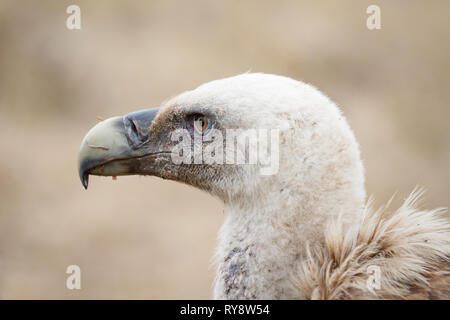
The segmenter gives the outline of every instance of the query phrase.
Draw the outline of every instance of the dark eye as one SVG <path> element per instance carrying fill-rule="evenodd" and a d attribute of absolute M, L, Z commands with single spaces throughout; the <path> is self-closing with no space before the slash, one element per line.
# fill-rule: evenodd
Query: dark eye
<path fill-rule="evenodd" d="M 203 134 L 206 130 L 207 129 L 209 124 L 208 120 L 205 116 L 201 115 L 196 115 L 194 118 L 194 127 L 197 132 L 201 134 Z"/>

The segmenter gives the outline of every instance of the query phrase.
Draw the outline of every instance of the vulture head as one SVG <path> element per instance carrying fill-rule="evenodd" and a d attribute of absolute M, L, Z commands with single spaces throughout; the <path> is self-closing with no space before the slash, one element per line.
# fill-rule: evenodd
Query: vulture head
<path fill-rule="evenodd" d="M 247 299 L 264 299 L 377 297 L 377 293 L 366 291 L 368 267 L 377 266 L 384 271 L 384 297 L 404 295 L 412 281 L 417 286 L 417 279 L 425 279 L 423 273 L 449 252 L 449 223 L 430 216 L 430 212 L 411 209 L 411 201 L 407 202 L 394 219 L 364 208 L 365 196 L 364 173 L 357 142 L 346 120 L 336 105 L 314 87 L 286 77 L 253 72 L 210 82 L 175 97 L 157 108 L 138 111 L 101 121 L 88 132 L 82 142 L 79 155 L 79 173 L 83 186 L 87 189 L 89 175 L 111 176 L 132 175 L 150 175 L 181 182 L 206 191 L 224 202 L 225 221 L 220 230 L 216 258 L 218 267 L 214 291 L 214 298 Z M 339 217 L 339 223 L 328 226 L 330 217 Z"/>
<path fill-rule="evenodd" d="M 82 142 L 79 158 L 79 172 L 83 185 L 87 188 L 89 175 L 117 176 L 124 175 L 152 175 L 185 183 L 206 191 L 230 204 L 250 204 L 268 200 L 275 201 L 284 195 L 290 198 L 298 196 L 308 190 L 309 194 L 319 187 L 334 193 L 338 189 L 354 193 L 360 205 L 364 201 L 363 172 L 356 141 L 342 114 L 332 102 L 312 86 L 281 76 L 255 73 L 241 75 L 204 84 L 194 90 L 185 92 L 172 99 L 160 107 L 134 112 L 100 122 L 89 131 Z M 188 144 L 190 156 L 174 162 L 174 155 Z"/>

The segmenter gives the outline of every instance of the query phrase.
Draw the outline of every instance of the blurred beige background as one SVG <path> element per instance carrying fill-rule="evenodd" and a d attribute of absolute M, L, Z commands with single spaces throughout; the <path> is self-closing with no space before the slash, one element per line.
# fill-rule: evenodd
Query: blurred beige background
<path fill-rule="evenodd" d="M 89 191 L 83 190 L 77 174 L 77 154 L 81 140 L 98 116 L 107 117 L 124 114 L 143 107 L 153 107 L 181 91 L 193 88 L 204 82 L 252 70 L 285 75 L 314 84 L 342 107 L 360 143 L 367 174 L 368 193 L 374 195 L 380 205 L 398 190 L 397 204 L 418 184 L 428 188 L 425 206 L 448 206 L 450 183 L 450 104 L 450 1 L 246 1 L 8 1 L 0 1 L 0 298 L 17 298 L 211 298 L 214 269 L 211 264 L 218 229 L 223 219 L 221 203 L 207 195 L 190 187 L 149 177 L 127 177 L 114 180 L 92 176 Z M 82 268 L 82 291 L 65 289 L 66 266 L 76 264 Z M 66 6 L 77 3 L 81 8 L 82 30 L 72 32 L 66 28 Z M 382 30 L 370 31 L 366 28 L 366 7 L 377 3 L 381 8 Z"/>

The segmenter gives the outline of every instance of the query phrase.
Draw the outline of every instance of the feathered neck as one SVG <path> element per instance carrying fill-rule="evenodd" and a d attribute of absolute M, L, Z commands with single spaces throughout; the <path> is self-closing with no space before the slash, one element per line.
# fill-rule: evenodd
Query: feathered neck
<path fill-rule="evenodd" d="M 352 220 L 361 213 L 363 195 L 354 192 L 346 186 L 333 192 L 310 193 L 300 190 L 281 190 L 268 187 L 264 195 L 255 199 L 247 199 L 248 203 L 225 203 L 225 212 L 226 218 L 219 234 L 219 243 L 216 253 L 218 265 L 214 295 L 215 299 L 291 299 L 298 298 L 298 291 L 292 281 L 299 260 L 307 254 L 306 250 L 307 244 L 320 245 L 324 243 L 324 227 L 329 217 L 346 211 L 345 217 L 348 221 Z"/>

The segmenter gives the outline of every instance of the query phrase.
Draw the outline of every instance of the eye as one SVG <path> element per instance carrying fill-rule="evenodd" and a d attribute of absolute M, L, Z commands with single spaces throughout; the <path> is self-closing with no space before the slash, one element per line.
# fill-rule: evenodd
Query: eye
<path fill-rule="evenodd" d="M 207 129 L 209 125 L 209 121 L 208 120 L 205 116 L 201 115 L 196 115 L 194 118 L 194 125 L 195 129 L 198 133 L 203 134 Z"/>

